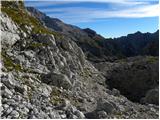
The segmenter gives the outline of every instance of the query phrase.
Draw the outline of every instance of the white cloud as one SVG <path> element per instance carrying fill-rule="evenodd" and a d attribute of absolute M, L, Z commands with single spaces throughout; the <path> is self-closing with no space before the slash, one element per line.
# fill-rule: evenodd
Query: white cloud
<path fill-rule="evenodd" d="M 158 5 L 148 5 L 144 6 L 141 6 L 133 8 L 126 9 L 117 11 L 94 11 L 96 12 L 92 15 L 96 17 L 94 18 L 114 18 L 118 17 L 125 18 L 135 18 L 150 17 L 154 17 L 159 16 L 160 10 L 160 6 Z"/>
<path fill-rule="evenodd" d="M 97 3 L 107 3 L 118 4 L 131 5 L 135 5 L 146 4 L 147 2 L 139 0 L 140 1 L 126 0 L 45 0 L 47 1 L 41 0 L 25 0 L 27 4 L 27 6 L 37 6 L 35 7 L 47 6 L 61 4 L 77 3 L 82 2 L 89 2 L 94 3 L 92 2 Z"/>
<path fill-rule="evenodd" d="M 160 7 L 159 4 L 151 4 L 147 1 L 154 1 L 152 0 L 138 0 L 141 2 L 137 2 L 132 0 L 55 0 L 53 1 L 48 3 L 58 4 L 59 2 L 57 1 L 61 1 L 61 4 L 63 4 L 68 1 L 72 2 L 73 1 L 84 1 L 97 2 L 95 1 L 102 2 L 114 2 L 115 4 L 113 4 L 112 5 L 112 9 L 106 7 L 107 8 L 102 8 L 98 7 L 94 8 L 88 7 L 64 7 L 58 8 L 54 7 L 50 8 L 46 7 L 39 9 L 43 12 L 47 13 L 47 15 L 64 20 L 66 22 L 72 23 L 87 22 L 99 19 L 114 18 L 137 18 L 150 17 L 154 17 L 159 16 L 160 11 Z M 40 2 L 37 4 L 44 6 L 48 4 L 47 2 Z M 114 8 L 116 9 L 113 10 L 113 7 Z M 37 3 L 35 2 L 34 2 L 35 4 Z M 116 3 L 120 3 L 118 4 L 116 4 Z"/>

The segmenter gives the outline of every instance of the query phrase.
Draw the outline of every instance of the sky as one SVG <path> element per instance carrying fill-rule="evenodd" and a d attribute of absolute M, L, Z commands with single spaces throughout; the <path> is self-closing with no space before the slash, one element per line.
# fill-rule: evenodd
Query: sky
<path fill-rule="evenodd" d="M 47 0 L 25 0 L 25 5 L 34 7 L 43 12 L 48 16 L 55 18 L 58 18 L 64 22 L 70 24 L 75 25 L 81 28 L 90 28 L 94 30 L 99 34 L 107 38 L 124 36 L 130 33 L 133 33 L 138 31 L 145 32 L 149 32 L 153 33 L 154 32 L 159 28 L 158 25 L 159 20 L 158 17 L 160 13 L 160 6 L 158 0 Z"/>

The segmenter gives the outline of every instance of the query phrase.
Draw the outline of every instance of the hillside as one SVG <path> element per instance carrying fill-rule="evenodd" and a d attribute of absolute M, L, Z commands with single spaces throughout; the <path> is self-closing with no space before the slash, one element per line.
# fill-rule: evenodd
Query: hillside
<path fill-rule="evenodd" d="M 2 66 L 1 71 L 1 98 L 2 96 L 1 115 L 1 119 L 78 119 L 95 118 L 99 119 L 120 118 L 159 118 L 159 107 L 157 103 L 152 101 L 157 101 L 157 83 L 153 84 L 153 87 L 145 89 L 143 95 L 144 99 L 142 103 L 132 100 L 122 92 L 118 90 L 120 86 L 112 86 L 112 84 L 107 82 L 107 77 L 113 77 L 114 83 L 118 75 L 124 72 L 124 67 L 122 67 L 116 72 L 115 77 L 109 72 L 102 71 L 98 68 L 101 63 L 97 65 L 88 60 L 88 54 L 97 57 L 100 55 L 102 59 L 107 60 L 106 58 L 108 54 L 103 55 L 102 53 L 109 48 L 100 47 L 101 41 L 105 40 L 102 36 L 98 35 L 90 29 L 81 29 L 71 25 L 68 25 L 57 19 L 48 17 L 44 14 L 31 8 L 32 13 L 28 12 L 29 8 L 26 9 L 23 2 L 19 1 L 2 1 L 1 3 L 2 11 L 0 15 L 1 27 L 0 26 L 2 43 L 1 58 L 1 62 Z M 148 71 L 148 74 L 152 73 L 155 69 L 152 66 L 157 65 L 158 60 L 157 57 L 146 57 L 143 65 L 141 66 L 139 64 L 135 67 L 143 73 L 148 69 L 153 68 L 153 71 Z M 110 63 L 106 65 L 107 71 L 112 71 L 116 67 L 109 67 Z M 115 61 L 120 66 L 124 66 L 126 65 L 121 61 Z M 144 71 L 141 71 L 141 67 L 143 67 L 147 66 Z M 154 79 L 157 82 L 157 71 Z M 107 51 L 114 57 L 113 52 Z M 127 65 L 129 66 L 130 62 L 126 61 Z M 138 71 L 137 75 L 142 75 Z M 153 96 L 155 95 L 154 99 L 150 100 Z M 149 44 L 147 47 L 152 48 Z M 130 70 L 132 75 L 132 70 Z"/>

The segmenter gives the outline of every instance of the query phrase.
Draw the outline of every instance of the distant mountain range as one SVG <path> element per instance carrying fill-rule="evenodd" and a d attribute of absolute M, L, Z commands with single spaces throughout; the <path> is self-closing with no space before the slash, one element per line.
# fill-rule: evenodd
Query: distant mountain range
<path fill-rule="evenodd" d="M 158 30 L 154 33 L 145 33 L 137 32 L 133 34 L 129 34 L 126 36 L 121 37 L 112 39 L 107 39 L 96 33 L 95 31 L 88 28 L 84 29 L 79 28 L 79 27 L 67 24 L 56 18 L 52 18 L 48 16 L 36 9 L 32 7 L 27 7 L 27 9 L 31 14 L 37 18 L 46 26 L 54 31 L 56 31 L 60 32 L 70 39 L 74 40 L 82 49 L 85 53 L 87 57 L 90 61 L 96 62 L 107 61 L 113 61 L 117 59 L 122 58 L 140 55 L 145 55 L 158 56 L 159 54 L 159 30 Z"/>

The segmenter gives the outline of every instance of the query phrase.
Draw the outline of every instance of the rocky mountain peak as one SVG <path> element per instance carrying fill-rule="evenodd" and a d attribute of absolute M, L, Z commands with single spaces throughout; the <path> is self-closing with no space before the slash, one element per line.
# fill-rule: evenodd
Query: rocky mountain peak
<path fill-rule="evenodd" d="M 96 32 L 93 30 L 89 28 L 85 28 L 87 29 L 82 29 L 86 32 L 87 32 L 90 37 L 91 35 L 91 37 L 96 35 Z"/>

